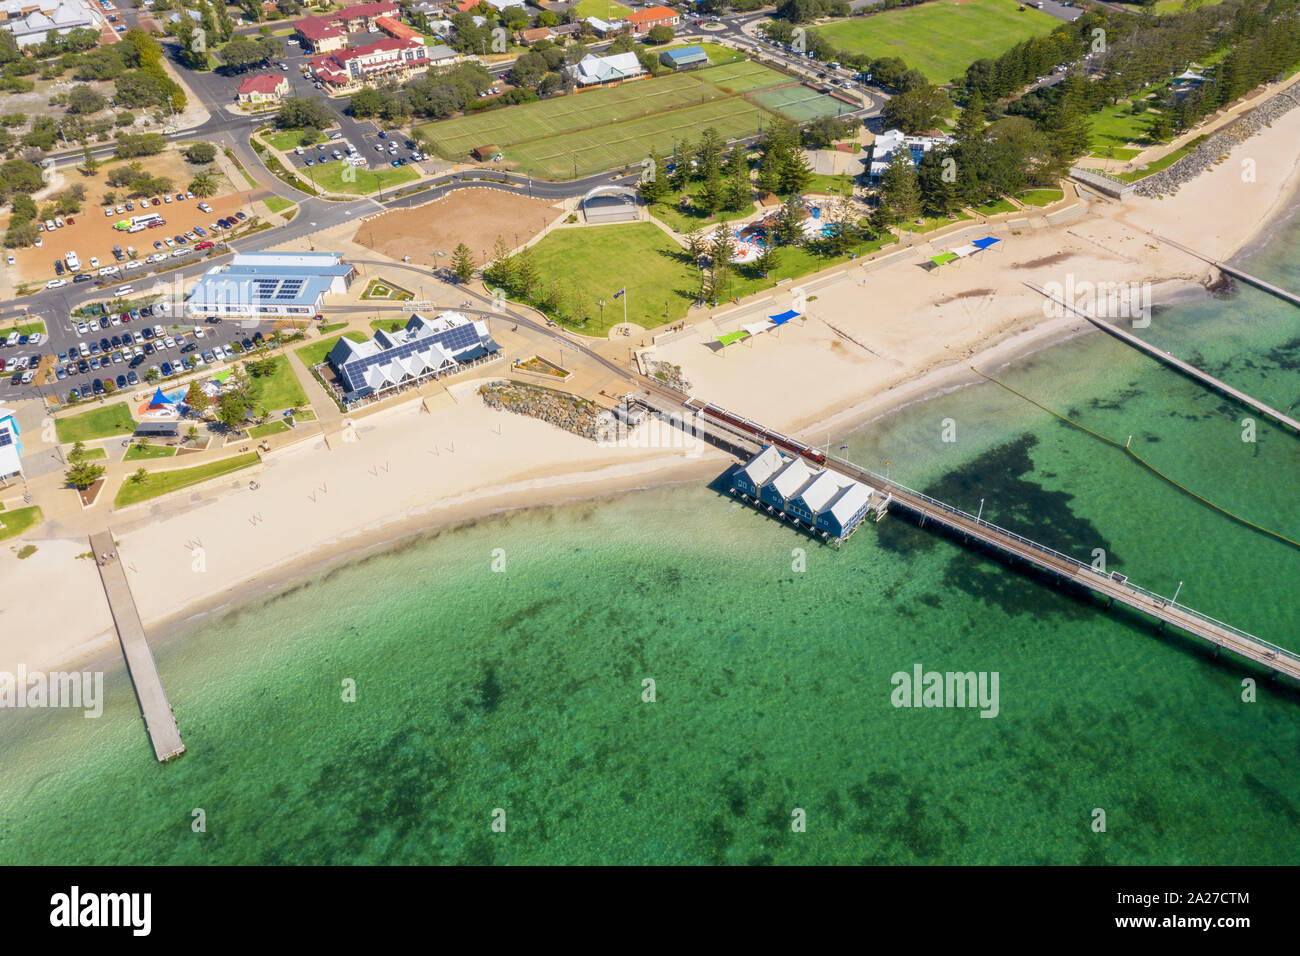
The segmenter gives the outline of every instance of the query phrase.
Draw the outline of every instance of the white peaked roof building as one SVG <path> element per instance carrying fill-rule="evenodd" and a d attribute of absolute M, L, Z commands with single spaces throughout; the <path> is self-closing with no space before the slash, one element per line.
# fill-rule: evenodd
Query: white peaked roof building
<path fill-rule="evenodd" d="M 806 464 L 802 458 L 796 458 L 789 461 L 771 481 L 769 486 L 774 494 L 780 498 L 783 503 L 798 494 L 813 478 L 815 474 L 814 470 Z"/>
<path fill-rule="evenodd" d="M 740 469 L 738 476 L 743 479 L 742 483 L 748 483 L 747 493 L 754 494 L 776 474 L 786 462 L 786 458 L 773 446 L 768 446 Z"/>
<path fill-rule="evenodd" d="M 104 22 L 103 15 L 99 8 L 86 0 L 0 0 L 0 27 L 13 33 L 19 47 L 44 43 L 51 33 L 58 34 L 79 28 L 100 30 Z"/>
<path fill-rule="evenodd" d="M 468 318 L 459 312 L 447 311 L 430 319 L 415 313 L 399 331 L 378 330 L 372 339 L 357 343 L 345 337 L 339 340 L 329 354 L 328 360 L 337 372 L 347 400 L 354 400 L 430 376 L 453 371 L 461 364 L 478 360 L 499 352 L 501 348 L 491 339 L 485 322 Z"/>
<path fill-rule="evenodd" d="M 829 470 L 823 470 L 796 495 L 797 502 L 802 504 L 811 515 L 815 516 L 825 509 L 830 502 L 855 482 L 846 476 Z"/>
<path fill-rule="evenodd" d="M 604 56 L 589 54 L 577 63 L 565 68 L 571 77 L 580 85 L 592 85 L 616 81 L 641 75 L 645 73 L 635 53 L 628 52 Z"/>
<path fill-rule="evenodd" d="M 851 481 L 832 502 L 827 510 L 842 529 L 852 527 L 856 518 L 868 505 L 873 494 L 873 489 L 857 481 Z"/>

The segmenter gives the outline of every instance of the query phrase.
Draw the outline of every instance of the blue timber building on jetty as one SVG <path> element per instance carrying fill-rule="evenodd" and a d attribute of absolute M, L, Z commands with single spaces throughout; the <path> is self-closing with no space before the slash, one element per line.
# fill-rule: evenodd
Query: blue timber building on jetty
<path fill-rule="evenodd" d="M 810 465 L 803 457 L 789 457 L 769 444 L 733 474 L 731 492 L 750 504 L 773 515 L 778 514 L 809 533 L 839 545 L 874 511 L 877 522 L 886 513 L 891 496 L 834 470 Z"/>

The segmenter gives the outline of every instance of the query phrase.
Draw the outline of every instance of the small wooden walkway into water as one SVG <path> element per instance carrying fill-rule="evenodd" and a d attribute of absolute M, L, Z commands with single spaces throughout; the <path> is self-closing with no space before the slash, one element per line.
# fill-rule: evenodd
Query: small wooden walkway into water
<path fill-rule="evenodd" d="M 835 470 L 890 496 L 890 507 L 906 511 L 923 527 L 929 523 L 967 544 L 975 543 L 1004 559 L 1030 566 L 1052 577 L 1100 595 L 1110 603 L 1118 602 L 1206 641 L 1281 674 L 1300 681 L 1300 655 L 1133 584 L 1123 574 L 1103 574 L 1090 565 L 926 495 L 838 457 L 812 450 L 810 464 Z M 741 457 L 770 442 L 776 433 L 746 419 L 743 427 L 704 410 L 704 403 L 692 397 L 690 407 L 716 431 L 728 432 L 740 440 Z M 684 402 L 679 394 L 646 380 L 637 400 L 679 420 Z"/>
<path fill-rule="evenodd" d="M 113 557 L 106 562 L 99 556 L 116 553 L 116 545 L 110 531 L 106 530 L 90 536 L 91 550 L 99 566 L 101 577 L 128 669 L 158 761 L 166 761 L 183 753 L 185 748 L 159 675 L 120 559 Z"/>
<path fill-rule="evenodd" d="M 1066 302 L 1061 298 L 1036 285 L 1026 282 L 1028 287 L 1118 339 L 1166 364 L 1190 378 L 1234 400 L 1262 416 L 1299 434 L 1300 422 L 1285 413 L 1273 408 L 1146 341 L 1110 322 L 1105 321 Z"/>

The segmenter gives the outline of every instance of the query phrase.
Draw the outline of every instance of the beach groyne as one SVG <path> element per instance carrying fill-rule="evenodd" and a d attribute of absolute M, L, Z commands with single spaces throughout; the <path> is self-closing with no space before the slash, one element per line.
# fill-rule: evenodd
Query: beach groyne
<path fill-rule="evenodd" d="M 497 382 L 484 385 L 479 390 L 480 395 L 489 407 L 539 419 L 581 437 L 597 442 L 614 439 L 617 433 L 617 423 L 611 414 L 594 403 L 577 396 L 520 382 Z"/>

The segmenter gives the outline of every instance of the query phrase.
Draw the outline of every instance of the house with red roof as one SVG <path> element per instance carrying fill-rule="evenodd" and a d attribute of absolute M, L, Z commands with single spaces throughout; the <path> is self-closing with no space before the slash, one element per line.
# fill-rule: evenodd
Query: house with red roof
<path fill-rule="evenodd" d="M 657 6 L 636 11 L 627 16 L 626 20 L 631 26 L 631 31 L 634 36 L 644 35 L 657 26 L 662 26 L 676 27 L 680 22 L 680 13 L 670 8 L 661 6 Z"/>
<path fill-rule="evenodd" d="M 315 53 L 322 53 L 344 48 L 347 43 L 347 37 L 344 30 L 322 18 L 314 17 L 305 17 L 295 22 L 293 26 L 303 48 Z"/>
<path fill-rule="evenodd" d="M 395 17 L 381 16 L 374 19 L 374 25 L 378 30 L 395 39 L 414 39 L 421 38 L 422 34 L 417 30 L 400 22 Z"/>
<path fill-rule="evenodd" d="M 324 15 L 324 19 L 347 32 L 374 31 L 376 28 L 375 21 L 381 17 L 397 18 L 401 9 L 396 2 L 383 2 L 365 3 L 343 8 L 335 12 Z"/>
<path fill-rule="evenodd" d="M 237 91 L 237 98 L 240 103 L 257 104 L 279 102 L 290 90 L 290 85 L 287 77 L 281 74 L 261 74 L 243 79 Z"/>

